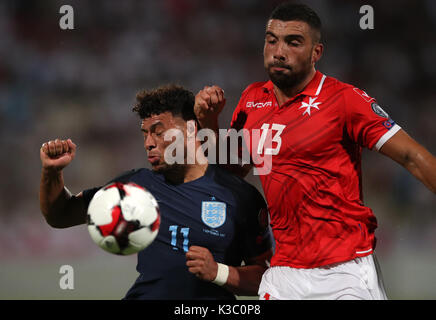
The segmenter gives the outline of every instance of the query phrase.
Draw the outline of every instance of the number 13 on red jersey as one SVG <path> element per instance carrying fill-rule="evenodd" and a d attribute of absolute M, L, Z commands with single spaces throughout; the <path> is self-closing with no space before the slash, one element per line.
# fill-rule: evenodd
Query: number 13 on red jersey
<path fill-rule="evenodd" d="M 259 141 L 257 149 L 257 154 L 262 155 L 260 154 L 271 155 L 277 155 L 279 152 L 282 144 L 281 135 L 286 126 L 285 125 L 273 123 L 273 124 L 264 123 L 261 127 L 261 132 Z M 273 149 L 273 143 L 276 143 L 275 147 Z"/>

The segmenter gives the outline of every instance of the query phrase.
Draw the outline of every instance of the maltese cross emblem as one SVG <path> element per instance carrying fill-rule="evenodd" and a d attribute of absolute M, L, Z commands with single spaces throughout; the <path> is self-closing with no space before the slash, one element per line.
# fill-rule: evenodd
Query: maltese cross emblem
<path fill-rule="evenodd" d="M 323 102 L 316 102 L 315 104 L 315 100 L 319 97 L 311 98 L 310 96 L 309 101 L 309 103 L 303 102 L 302 101 L 302 105 L 299 108 L 299 109 L 306 108 L 302 115 L 308 114 L 310 117 L 311 113 L 311 108 L 316 108 L 318 111 L 319 109 L 318 105 L 322 103 Z"/>

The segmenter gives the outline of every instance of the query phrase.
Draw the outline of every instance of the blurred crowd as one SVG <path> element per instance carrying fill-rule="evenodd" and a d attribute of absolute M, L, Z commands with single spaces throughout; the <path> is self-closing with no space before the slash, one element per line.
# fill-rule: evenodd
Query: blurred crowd
<path fill-rule="evenodd" d="M 77 157 L 65 172 L 66 183 L 73 193 L 104 183 L 121 172 L 138 166 L 147 166 L 139 126 L 139 120 L 131 110 L 138 90 L 168 83 L 181 84 L 195 93 L 205 85 L 218 84 L 226 91 L 227 105 L 220 119 L 221 127 L 227 127 L 242 90 L 252 82 L 265 80 L 262 53 L 266 20 L 273 7 L 281 1 L 251 0 L 181 0 L 149 1 L 113 0 L 69 1 L 74 10 L 74 30 L 61 30 L 59 8 L 66 2 L 53 0 L 35 1 L 0 1 L 0 128 L 1 150 L 0 257 L 54 255 L 60 252 L 86 254 L 90 239 L 76 238 L 74 232 L 53 231 L 45 224 L 39 211 L 38 194 L 40 171 L 39 148 L 43 142 L 56 138 L 71 138 L 78 146 Z M 324 56 L 318 66 L 319 71 L 361 88 L 374 97 L 399 125 L 436 155 L 436 90 L 436 65 L 433 60 L 436 55 L 436 2 L 432 0 L 423 1 L 320 1 L 301 1 L 315 8 L 323 22 Z M 363 157 L 365 203 L 373 208 L 380 222 L 379 241 L 382 250 L 389 251 L 402 236 L 408 239 L 401 244 L 434 249 L 436 230 L 436 197 L 396 164 L 369 150 Z M 361 4 L 372 4 L 375 14 L 375 30 L 362 30 L 359 26 Z M 255 176 L 250 181 L 260 187 Z"/>

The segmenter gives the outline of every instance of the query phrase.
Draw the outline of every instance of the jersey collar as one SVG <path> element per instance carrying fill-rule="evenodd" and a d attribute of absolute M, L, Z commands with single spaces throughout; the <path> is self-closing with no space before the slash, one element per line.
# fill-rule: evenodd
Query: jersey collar
<path fill-rule="evenodd" d="M 297 97 L 301 95 L 309 96 L 313 97 L 319 95 L 319 92 L 320 93 L 326 76 L 321 73 L 322 72 L 316 71 L 315 75 L 302 91 L 289 100 L 293 100 Z M 265 93 L 273 93 L 273 90 L 274 86 L 271 80 L 269 80 L 261 87 L 263 88 Z"/>
<path fill-rule="evenodd" d="M 213 179 L 215 175 L 216 167 L 216 165 L 208 163 L 208 166 L 203 176 L 201 176 L 194 180 L 188 182 L 184 182 L 179 184 L 174 185 L 166 181 L 165 177 L 163 173 L 159 173 L 152 170 L 150 170 L 155 177 L 168 185 L 177 186 L 185 185 L 195 183 L 200 180 L 206 177 Z"/>

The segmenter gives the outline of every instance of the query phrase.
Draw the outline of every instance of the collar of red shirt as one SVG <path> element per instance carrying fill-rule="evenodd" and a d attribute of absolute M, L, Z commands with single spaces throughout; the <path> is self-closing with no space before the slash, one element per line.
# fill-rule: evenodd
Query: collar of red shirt
<path fill-rule="evenodd" d="M 324 76 L 321 72 L 317 71 L 316 71 L 315 75 L 302 91 L 287 101 L 289 101 L 293 100 L 297 97 L 301 95 L 312 96 L 310 97 L 316 96 L 319 94 L 319 90 L 322 85 L 323 80 Z M 270 93 L 273 92 L 273 84 L 271 80 L 268 80 L 262 87 L 266 93 Z"/>

